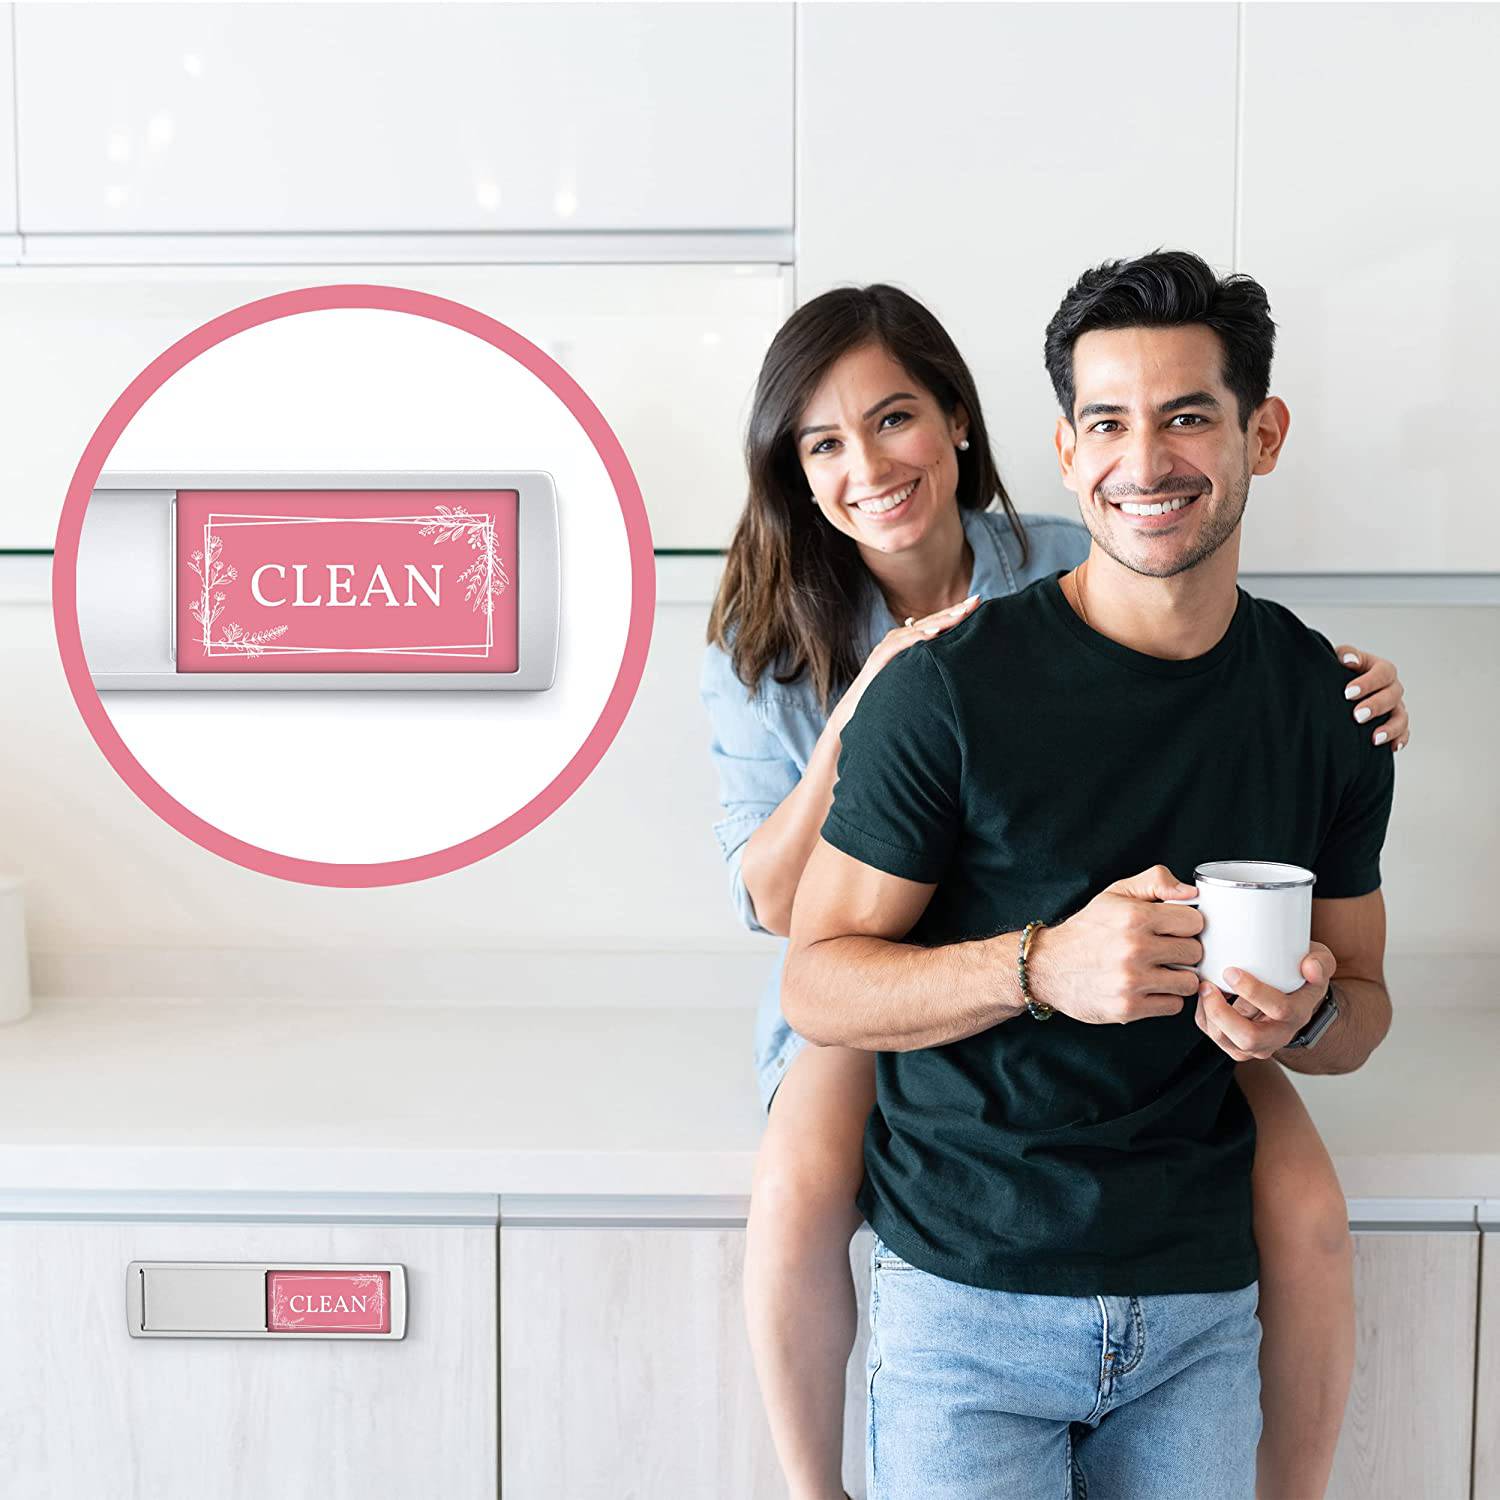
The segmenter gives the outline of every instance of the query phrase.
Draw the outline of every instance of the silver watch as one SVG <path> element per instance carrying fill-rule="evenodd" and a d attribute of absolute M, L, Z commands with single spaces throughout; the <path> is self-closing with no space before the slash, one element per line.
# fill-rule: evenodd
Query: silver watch
<path fill-rule="evenodd" d="M 1313 1047 L 1339 1015 L 1339 1006 L 1333 985 L 1330 981 L 1327 993 L 1307 1023 L 1281 1050 Z"/>

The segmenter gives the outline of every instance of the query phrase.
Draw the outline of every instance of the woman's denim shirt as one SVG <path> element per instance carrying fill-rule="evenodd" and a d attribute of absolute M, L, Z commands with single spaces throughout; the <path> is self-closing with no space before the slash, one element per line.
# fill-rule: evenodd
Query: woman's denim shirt
<path fill-rule="evenodd" d="M 828 719 L 807 676 L 782 685 L 767 673 L 750 693 L 735 675 L 727 651 L 710 644 L 705 653 L 699 689 L 714 731 L 710 750 L 718 773 L 724 816 L 713 827 L 730 872 L 732 900 L 742 921 L 751 931 L 763 932 L 740 872 L 744 846 L 757 827 L 770 816 L 801 779 Z M 1089 534 L 1079 522 L 1049 515 L 1024 515 L 1022 519 L 1031 552 L 1023 568 L 1019 543 L 1004 512 L 963 510 L 960 515 L 975 559 L 968 592 L 986 598 L 1017 593 L 1038 580 L 1076 566 L 1088 554 Z M 789 1059 L 787 1044 L 794 1036 L 780 1017 L 779 994 L 785 939 L 780 939 L 775 963 L 763 995 L 756 1039 L 757 1068 L 766 1102 Z M 861 651 L 861 658 L 896 624 L 873 580 Z"/>

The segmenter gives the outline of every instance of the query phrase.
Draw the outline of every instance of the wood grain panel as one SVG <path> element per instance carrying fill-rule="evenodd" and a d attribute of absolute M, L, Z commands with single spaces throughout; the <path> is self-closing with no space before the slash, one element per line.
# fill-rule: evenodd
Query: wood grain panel
<path fill-rule="evenodd" d="M 1478 1331 L 1475 1451 L 1474 1456 L 1473 1500 L 1500 1500 L 1500 1232 L 1489 1231 L 1482 1236 Z"/>
<path fill-rule="evenodd" d="M 858 1316 L 855 1344 L 848 1365 L 845 1406 L 843 1464 L 844 1485 L 851 1500 L 866 1500 L 867 1379 L 866 1364 L 870 1335 L 869 1317 L 870 1259 L 874 1241 L 873 1232 L 863 1226 L 851 1242 L 850 1257 L 857 1298 Z"/>
<path fill-rule="evenodd" d="M 773 1500 L 784 1493 L 753 1373 L 742 1311 L 743 1229 L 734 1228 L 517 1227 L 501 1229 L 501 1326 L 502 1492 L 508 1500 L 666 1500 L 702 1496 L 722 1500 Z"/>
<path fill-rule="evenodd" d="M 1479 1249 L 1478 1233 L 1362 1232 L 1355 1235 L 1357 1343 L 1354 1379 L 1328 1497 L 1336 1500 L 1469 1500 Z"/>
<path fill-rule="evenodd" d="M 2 1222 L 0 1236 L 0 1494 L 7 1500 L 211 1500 L 494 1500 L 498 1462 L 495 1300 L 496 1231 L 490 1226 Z M 132 1259 L 394 1261 L 408 1267 L 409 1331 L 402 1341 L 138 1340 L 127 1335 L 125 1269 Z"/>

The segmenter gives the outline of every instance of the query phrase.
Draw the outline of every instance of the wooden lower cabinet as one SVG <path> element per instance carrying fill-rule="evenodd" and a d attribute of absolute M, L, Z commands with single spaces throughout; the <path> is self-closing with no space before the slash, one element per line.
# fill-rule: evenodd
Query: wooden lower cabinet
<path fill-rule="evenodd" d="M 1480 1282 L 1481 1292 L 1477 1370 L 1475 1453 L 1473 1500 L 1500 1500 L 1500 1231 L 1488 1227 L 1482 1237 Z"/>
<path fill-rule="evenodd" d="M 1369 1230 L 1354 1235 L 1357 1333 L 1355 1370 L 1328 1500 L 1469 1500 L 1475 1396 L 1475 1365 L 1480 1236 L 1477 1232 L 1384 1232 Z"/>
<path fill-rule="evenodd" d="M 784 1493 L 757 1393 L 743 1327 L 741 1273 L 744 1231 L 733 1227 L 522 1226 L 501 1229 L 502 1500 L 779 1500 Z M 1469 1500 L 1480 1235 L 1474 1232 L 1404 1231 L 1356 1233 L 1358 1348 L 1353 1386 L 1328 1500 Z M 854 1500 L 863 1500 L 869 1235 L 863 1231 L 850 1248 L 860 1300 L 859 1339 L 849 1366 L 846 1394 L 845 1485 Z M 1500 1357 L 1491 1349 L 1490 1380 L 1500 1383 Z M 1491 1290 L 1488 1301 L 1500 1317 L 1500 1292 Z"/>
<path fill-rule="evenodd" d="M 755 1382 L 744 1324 L 742 1297 L 743 1230 L 735 1227 L 518 1226 L 501 1230 L 501 1490 L 504 1500 L 766 1500 L 784 1494 Z"/>
<path fill-rule="evenodd" d="M 498 1469 L 495 1296 L 496 1228 L 490 1224 L 125 1221 L 0 1221 L 0 1497 L 9 1500 L 495 1500 Z M 126 1330 L 126 1267 L 131 1260 L 400 1262 L 408 1272 L 408 1332 L 402 1341 L 131 1338 Z"/>
<path fill-rule="evenodd" d="M 752 1369 L 742 1307 L 744 1229 L 732 1222 L 516 1222 L 496 1231 L 493 1222 L 0 1221 L 0 1495 L 7 1500 L 496 1500 L 543 1500 L 781 1500 L 784 1492 Z M 1365 1231 L 1355 1235 L 1359 1352 L 1330 1500 L 1471 1500 L 1492 1500 L 1500 1500 L 1500 1235 L 1460 1230 Z M 125 1324 L 125 1266 L 132 1260 L 263 1260 L 404 1263 L 411 1293 L 408 1337 L 394 1342 L 129 1338 Z M 862 1231 L 850 1248 L 860 1306 L 859 1337 L 847 1371 L 845 1485 L 854 1500 L 863 1500 L 869 1234 Z M 1481 1242 L 1489 1258 L 1480 1308 Z"/>

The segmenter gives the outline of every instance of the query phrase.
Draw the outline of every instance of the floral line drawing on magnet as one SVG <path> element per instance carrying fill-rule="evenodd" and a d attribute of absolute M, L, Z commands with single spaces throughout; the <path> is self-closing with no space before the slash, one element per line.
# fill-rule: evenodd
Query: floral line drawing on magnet
<path fill-rule="evenodd" d="M 229 622 L 215 638 L 214 627 L 225 612 L 230 586 L 240 578 L 240 568 L 223 560 L 224 542 L 217 526 L 275 526 L 280 517 L 214 513 L 203 527 L 203 548 L 190 553 L 185 566 L 200 583 L 197 602 L 188 604 L 187 614 L 200 625 L 203 655 L 233 655 L 253 657 L 290 652 L 327 652 L 330 647 L 293 645 L 290 640 L 274 646 L 290 629 L 285 623 L 257 629 Z M 478 555 L 455 578 L 472 613 L 484 612 L 487 627 L 492 628 L 496 601 L 504 595 L 511 582 L 496 543 L 496 523 L 492 514 L 475 514 L 460 506 L 437 505 L 433 512 L 403 516 L 376 516 L 343 518 L 356 523 L 415 526 L 420 536 L 432 538 L 433 544 L 464 543 Z M 389 582 L 379 567 L 375 569 L 376 587 L 394 603 Z M 322 517 L 286 517 L 285 524 L 324 523 Z M 292 570 L 298 574 L 298 605 L 302 604 L 301 565 Z M 423 590 L 437 603 L 437 582 L 429 589 L 424 583 Z M 258 604 L 265 604 L 252 577 L 252 589 Z M 487 628 L 485 655 L 491 644 Z M 279 564 L 270 569 L 285 575 Z"/>
<path fill-rule="evenodd" d="M 488 518 L 472 517 L 464 507 L 438 505 L 431 523 L 420 528 L 419 535 L 433 535 L 435 544 L 465 538 L 472 547 L 483 554 L 458 576 L 465 587 L 465 598 L 476 612 L 482 607 L 486 614 L 492 613 L 495 601 L 510 583 L 502 562 L 495 550 L 493 522 Z"/>
<path fill-rule="evenodd" d="M 189 569 L 202 581 L 199 602 L 189 608 L 189 614 L 203 626 L 202 644 L 205 651 L 218 647 L 252 656 L 260 656 L 266 644 L 284 634 L 289 627 L 281 625 L 247 634 L 237 623 L 226 624 L 220 641 L 212 640 L 212 628 L 223 613 L 226 595 L 221 586 L 226 586 L 237 578 L 237 569 L 221 562 L 223 541 L 205 528 L 205 551 L 194 550 L 189 561 Z"/>

